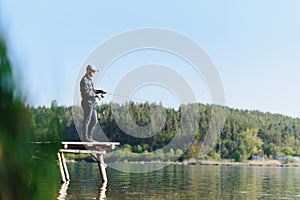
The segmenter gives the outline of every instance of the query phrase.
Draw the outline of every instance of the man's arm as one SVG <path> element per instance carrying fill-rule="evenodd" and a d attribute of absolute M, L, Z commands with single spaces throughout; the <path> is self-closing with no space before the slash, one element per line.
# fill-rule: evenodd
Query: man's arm
<path fill-rule="evenodd" d="M 83 92 L 83 96 L 87 97 L 92 98 L 96 97 L 96 93 L 93 88 L 92 83 L 89 79 L 85 78 L 83 78 L 80 83 L 80 89 L 82 94 Z"/>

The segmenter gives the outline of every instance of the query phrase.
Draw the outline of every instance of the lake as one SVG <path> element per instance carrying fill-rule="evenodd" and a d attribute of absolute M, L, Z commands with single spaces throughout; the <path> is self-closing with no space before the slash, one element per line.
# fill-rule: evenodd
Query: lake
<path fill-rule="evenodd" d="M 107 185 L 100 184 L 101 180 L 99 173 L 98 167 L 96 163 L 85 163 L 77 162 L 75 163 L 67 163 L 71 179 L 69 183 L 61 185 L 57 181 L 57 185 L 53 187 L 48 187 L 48 190 L 56 190 L 56 195 L 63 199 L 102 199 L 106 197 L 105 199 L 229 199 L 292 199 L 300 199 L 300 168 L 286 167 L 264 167 L 242 166 L 219 166 L 197 165 L 170 165 L 157 171 L 146 173 L 127 173 L 115 170 L 111 168 L 107 168 L 108 180 L 109 180 Z M 151 164 L 121 164 L 125 167 L 146 167 Z"/>

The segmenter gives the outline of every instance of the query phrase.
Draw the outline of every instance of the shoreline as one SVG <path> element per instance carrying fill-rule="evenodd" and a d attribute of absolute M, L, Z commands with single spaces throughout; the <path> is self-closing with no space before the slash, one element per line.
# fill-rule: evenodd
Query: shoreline
<path fill-rule="evenodd" d="M 249 166 L 268 167 L 300 167 L 300 163 L 299 162 L 295 163 L 283 163 L 277 160 L 254 161 L 251 160 L 243 162 L 239 162 L 224 160 L 216 161 L 218 160 L 202 160 L 190 159 L 192 160 L 176 161 L 163 161 L 159 160 L 147 161 L 117 161 L 114 163 L 120 163 L 139 164 L 164 164 L 185 165 L 197 165 L 218 166 Z M 72 163 L 77 162 L 97 162 L 95 161 L 88 161 L 79 159 L 80 160 L 78 160 L 71 159 L 66 161 Z"/>
<path fill-rule="evenodd" d="M 277 160 L 271 160 L 259 161 L 255 161 L 251 160 L 243 162 L 238 162 L 222 160 L 221 161 L 211 160 L 195 160 L 193 161 L 185 161 L 187 162 L 186 164 L 184 160 L 183 163 L 184 164 L 193 165 L 213 165 L 236 166 L 264 166 L 283 167 L 300 167 L 300 163 L 283 163 Z"/>

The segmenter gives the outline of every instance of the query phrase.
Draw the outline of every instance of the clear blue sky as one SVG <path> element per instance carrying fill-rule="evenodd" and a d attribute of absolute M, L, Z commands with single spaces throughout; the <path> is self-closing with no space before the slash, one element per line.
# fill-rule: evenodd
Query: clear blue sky
<path fill-rule="evenodd" d="M 226 105 L 236 108 L 249 109 L 255 109 L 288 115 L 295 117 L 300 117 L 300 21 L 300 0 L 268 0 L 240 1 L 236 0 L 224 1 L 171 1 L 167 0 L 163 1 L 98 1 L 45 0 L 41 1 L 35 0 L 22 1 L 12 0 L 0 0 L 0 10 L 1 24 L 5 32 L 10 52 L 18 77 L 18 82 L 26 93 L 28 103 L 35 106 L 42 105 L 49 106 L 52 100 L 56 99 L 60 105 L 71 105 L 73 101 L 73 90 L 81 66 L 91 51 L 98 45 L 118 33 L 133 29 L 145 27 L 159 27 L 175 30 L 192 38 L 204 48 L 215 63 L 222 78 L 226 97 Z"/>

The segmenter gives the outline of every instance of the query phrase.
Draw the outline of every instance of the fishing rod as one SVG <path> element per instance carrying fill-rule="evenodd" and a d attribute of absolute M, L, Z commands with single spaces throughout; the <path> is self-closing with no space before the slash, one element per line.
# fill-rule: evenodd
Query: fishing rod
<path fill-rule="evenodd" d="M 139 98 L 131 96 L 123 95 L 124 94 L 119 94 L 107 92 L 103 90 L 96 90 L 96 93 L 100 93 L 101 94 L 101 98 L 104 98 L 104 94 L 106 94 L 112 96 L 116 96 L 124 98 L 127 98 L 132 100 L 136 100 L 140 101 L 147 102 L 151 103 L 156 104 L 156 102 L 148 100 L 148 99 Z M 165 106 L 172 107 L 172 106 L 164 104 Z"/>
<path fill-rule="evenodd" d="M 124 94 L 119 94 L 103 91 L 105 90 L 96 90 L 96 93 L 101 94 L 101 98 L 104 98 L 104 94 L 110 95 L 111 96 L 115 96 L 128 99 L 136 100 L 140 101 L 147 102 L 151 103 L 156 104 L 156 102 L 148 100 L 149 99 L 144 99 L 131 96 L 123 95 Z M 171 106 L 165 104 L 166 106 L 173 107 Z"/>

